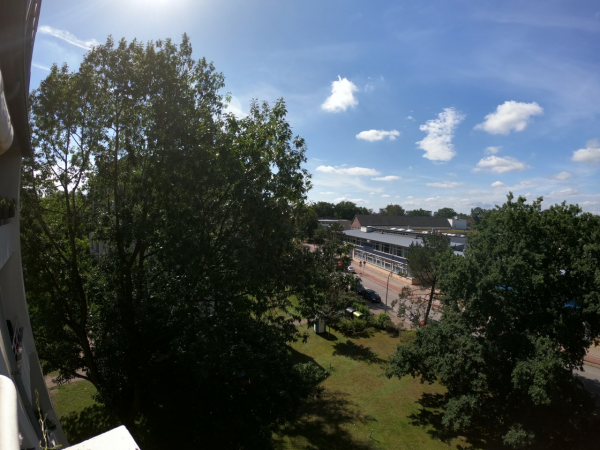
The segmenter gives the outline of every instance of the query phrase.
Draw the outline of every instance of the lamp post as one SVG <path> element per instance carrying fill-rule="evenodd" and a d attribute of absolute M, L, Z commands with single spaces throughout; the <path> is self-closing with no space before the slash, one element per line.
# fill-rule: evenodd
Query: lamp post
<path fill-rule="evenodd" d="M 390 278 L 393 273 L 391 270 L 387 278 L 386 291 L 386 298 L 385 302 L 386 306 L 386 313 L 387 311 L 387 303 L 389 287 L 389 282 Z"/>

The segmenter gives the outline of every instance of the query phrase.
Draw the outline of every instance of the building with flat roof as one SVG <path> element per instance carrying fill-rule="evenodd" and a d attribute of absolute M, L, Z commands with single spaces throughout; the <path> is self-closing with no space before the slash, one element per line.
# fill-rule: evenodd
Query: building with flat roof
<path fill-rule="evenodd" d="M 412 283 L 412 277 L 408 269 L 407 256 L 411 245 L 422 245 L 422 238 L 428 234 L 400 228 L 378 228 L 365 226 L 360 229 L 353 229 L 344 231 L 345 241 L 354 244 L 353 255 L 354 259 L 373 265 L 394 273 L 405 278 Z M 463 235 L 454 234 L 449 235 L 450 245 L 456 254 L 463 254 L 467 238 Z"/>
<path fill-rule="evenodd" d="M 401 227 L 406 229 L 423 230 L 443 230 L 458 229 L 463 230 L 467 228 L 466 220 L 455 218 L 447 218 L 427 216 L 389 216 L 377 214 L 371 215 L 356 215 L 352 222 L 351 229 L 359 229 L 364 226 L 379 227 Z"/>
<path fill-rule="evenodd" d="M 344 219 L 328 218 L 317 218 L 318 222 L 323 226 L 327 227 L 335 223 L 341 225 L 344 230 L 349 230 L 351 227 L 351 223 L 353 223 L 349 220 Z"/>

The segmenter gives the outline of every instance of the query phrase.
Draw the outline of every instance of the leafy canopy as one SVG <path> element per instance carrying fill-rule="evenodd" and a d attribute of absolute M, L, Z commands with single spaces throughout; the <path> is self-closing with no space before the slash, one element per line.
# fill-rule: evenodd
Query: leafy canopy
<path fill-rule="evenodd" d="M 283 100 L 273 105 L 252 103 L 247 117 L 239 119 L 224 112 L 224 77 L 205 59 L 193 60 L 190 41 L 185 34 L 179 46 L 169 40 L 146 43 L 107 40 L 89 52 L 76 72 L 55 66 L 32 96 L 32 121 L 35 155 L 24 165 L 22 233 L 25 282 L 40 355 L 47 371 L 58 370 L 60 381 L 82 376 L 94 384 L 105 407 L 133 431 L 143 448 L 197 447 L 234 448 L 269 448 L 273 429 L 293 416 L 300 402 L 311 393 L 311 382 L 295 367 L 286 344 L 298 338 L 289 297 L 313 286 L 329 289 L 324 276 L 315 281 L 315 257 L 302 250 L 298 240 L 314 221 L 305 202 L 310 178 L 302 166 L 305 161 L 305 142 L 291 132 Z"/>
<path fill-rule="evenodd" d="M 449 390 L 445 399 L 444 425 L 453 430 L 466 430 L 482 426 L 488 430 L 496 430 L 507 445 L 517 447 L 533 442 L 563 446 L 565 441 L 580 435 L 591 405 L 587 394 L 575 381 L 572 370 L 582 366 L 584 353 L 600 330 L 600 223 L 589 214 L 583 214 L 578 206 L 562 204 L 541 210 L 541 198 L 528 205 L 522 196 L 515 200 L 510 194 L 507 202 L 484 216 L 477 233 L 470 236 L 465 257 L 448 256 L 440 268 L 441 274 L 439 285 L 443 293 L 443 318 L 440 325 L 419 330 L 413 346 L 400 348 L 390 360 L 389 376 L 415 376 L 426 382 L 440 381 Z"/>

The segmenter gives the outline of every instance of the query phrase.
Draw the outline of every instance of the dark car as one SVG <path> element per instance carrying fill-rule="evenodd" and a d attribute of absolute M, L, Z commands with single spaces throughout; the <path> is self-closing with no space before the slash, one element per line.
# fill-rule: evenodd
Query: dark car
<path fill-rule="evenodd" d="M 356 294 L 357 294 L 362 297 L 366 297 L 366 288 L 360 283 L 358 283 L 356 289 Z"/>
<path fill-rule="evenodd" d="M 377 292 L 371 289 L 366 289 L 365 294 L 366 292 L 365 298 L 370 301 L 374 303 L 378 303 L 381 302 L 381 298 Z"/>

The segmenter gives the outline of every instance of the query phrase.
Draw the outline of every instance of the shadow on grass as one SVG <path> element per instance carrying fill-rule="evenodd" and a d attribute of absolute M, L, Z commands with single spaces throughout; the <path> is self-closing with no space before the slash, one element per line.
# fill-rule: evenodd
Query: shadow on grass
<path fill-rule="evenodd" d="M 307 444 L 301 448 L 309 450 L 331 449 L 368 450 L 373 448 L 368 441 L 364 442 L 359 441 L 347 430 L 346 426 L 359 423 L 363 425 L 377 420 L 369 416 L 366 416 L 355 410 L 357 406 L 348 399 L 349 395 L 338 391 L 331 391 L 325 390 L 321 397 L 313 399 L 303 406 L 300 412 L 301 416 L 294 422 L 286 425 L 279 431 L 278 436 L 287 436 L 293 441 L 304 438 Z M 287 449 L 286 443 L 278 438 L 274 443 L 276 449 Z"/>
<path fill-rule="evenodd" d="M 66 416 L 62 416 L 60 420 L 68 440 L 71 445 L 84 441 L 107 431 L 122 424 L 102 406 L 98 404 L 84 408 L 80 413 L 72 412 Z"/>
<path fill-rule="evenodd" d="M 366 347 L 361 344 L 356 344 L 355 342 L 348 340 L 347 342 L 334 344 L 334 351 L 333 355 L 337 355 L 344 356 L 357 361 L 366 362 L 370 364 L 373 363 L 384 363 L 385 361 L 377 356 L 369 347 Z"/>
<path fill-rule="evenodd" d="M 292 347 L 288 347 L 289 350 L 291 354 L 292 360 L 294 363 L 299 364 L 297 363 L 304 364 L 309 363 L 309 362 L 314 364 L 317 366 L 322 368 L 313 358 L 305 354 L 298 351 Z"/>
<path fill-rule="evenodd" d="M 323 333 L 317 334 L 317 336 L 324 339 L 328 341 L 336 341 L 339 339 L 335 335 L 329 332 L 327 332 Z"/>
<path fill-rule="evenodd" d="M 434 438 L 450 445 L 451 440 L 460 436 L 465 436 L 471 447 L 467 447 L 457 446 L 458 449 L 469 448 L 484 448 L 487 450 L 494 450 L 503 448 L 501 439 L 495 434 L 493 429 L 474 429 L 467 432 L 458 432 L 445 428 L 442 422 L 444 412 L 443 408 L 447 400 L 445 395 L 424 393 L 418 402 L 421 406 L 420 412 L 409 415 L 413 425 L 421 427 L 428 428 L 427 433 Z"/>

